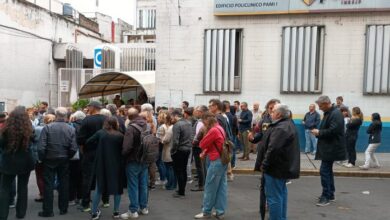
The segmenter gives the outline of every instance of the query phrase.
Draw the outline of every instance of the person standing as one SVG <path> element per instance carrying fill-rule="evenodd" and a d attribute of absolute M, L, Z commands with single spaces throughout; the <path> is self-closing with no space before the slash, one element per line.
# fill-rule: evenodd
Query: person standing
<path fill-rule="evenodd" d="M 315 104 L 310 104 L 309 107 L 309 112 L 306 113 L 303 120 L 302 121 L 303 126 L 304 124 L 305 132 L 305 138 L 306 142 L 305 149 L 305 153 L 307 154 L 311 153 L 311 149 L 313 149 L 312 154 L 314 155 L 316 154 L 317 146 L 317 139 L 311 132 L 312 129 L 314 129 L 318 128 L 319 124 L 320 124 L 321 118 L 320 114 L 316 111 L 316 107 Z"/>
<path fill-rule="evenodd" d="M 255 130 L 256 128 L 256 127 L 260 121 L 261 120 L 262 112 L 260 109 L 260 104 L 259 102 L 255 102 L 253 105 L 252 114 L 252 122 L 251 131 Z M 257 153 L 257 145 L 252 143 L 248 143 L 250 144 L 250 152 Z"/>
<path fill-rule="evenodd" d="M 338 108 L 332 104 L 328 96 L 320 96 L 316 102 L 321 110 L 324 112 L 324 116 L 319 128 L 320 129 L 313 129 L 311 133 L 318 138 L 317 151 L 315 158 L 317 160 L 321 160 L 320 175 L 321 177 L 322 193 L 316 206 L 326 206 L 330 204 L 330 201 L 335 201 L 335 190 L 333 168 L 333 163 L 336 161 L 341 161 L 346 159 L 345 133 L 344 130 L 344 119 L 342 114 Z"/>
<path fill-rule="evenodd" d="M 59 184 L 58 187 L 58 206 L 60 210 L 60 215 L 67 215 L 69 198 L 69 159 L 72 158 L 77 151 L 78 147 L 77 146 L 75 134 L 75 129 L 67 124 L 65 120 L 67 116 L 67 108 L 60 107 L 55 110 L 56 120 L 53 122 L 45 126 L 42 130 L 40 138 L 38 151 L 39 159 L 43 163 L 44 169 L 43 173 L 44 177 L 44 191 L 43 210 L 37 214 L 41 217 L 50 217 L 54 216 L 53 209 L 53 194 L 55 177 L 57 176 Z"/>
<path fill-rule="evenodd" d="M 202 213 L 197 214 L 194 218 L 197 219 L 206 219 L 211 218 L 213 207 L 216 211 L 215 216 L 218 219 L 223 219 L 225 215 L 227 200 L 227 165 L 222 163 L 221 158 L 221 154 L 223 150 L 223 146 L 226 135 L 222 127 L 218 123 L 213 113 L 206 113 L 201 117 L 207 132 L 200 144 L 202 151 L 201 157 L 204 158 L 207 156 L 209 160 L 209 165 L 207 169 L 207 174 L 205 184 Z"/>
<path fill-rule="evenodd" d="M 178 183 L 178 192 L 172 195 L 176 198 L 184 198 L 185 194 L 185 190 L 187 181 L 187 165 L 192 146 L 192 128 L 191 123 L 187 120 L 183 118 L 182 109 L 175 109 L 171 114 L 173 127 L 172 146 L 171 153 L 173 161 L 173 166 Z"/>
<path fill-rule="evenodd" d="M 150 133 L 150 126 L 149 129 L 145 118 L 140 116 L 138 110 L 134 108 L 130 108 L 128 112 L 128 117 L 131 122 L 125 134 L 123 144 L 122 151 L 122 155 L 125 159 L 126 163 L 126 171 L 128 196 L 130 201 L 128 212 L 124 213 L 120 216 L 122 219 L 137 218 L 139 217 L 138 212 L 146 216 L 149 212 L 148 205 L 148 170 L 149 164 L 145 163 L 138 155 L 140 155 L 142 151 L 141 138 L 141 133 L 137 127 L 139 127 L 145 130 L 148 129 Z"/>
<path fill-rule="evenodd" d="M 299 178 L 300 168 L 300 158 L 299 139 L 297 131 L 293 122 L 290 118 L 290 111 L 287 105 L 280 104 L 276 104 L 271 113 L 272 121 L 263 137 L 264 149 L 261 164 L 256 164 L 255 170 L 262 170 L 264 175 L 264 182 L 265 194 L 269 210 L 269 220 L 280 220 L 287 219 L 287 191 L 286 182 L 290 179 L 294 179 Z"/>
<path fill-rule="evenodd" d="M 359 107 L 355 107 L 353 108 L 352 109 L 352 115 L 351 120 L 347 123 L 346 128 L 347 126 L 346 135 L 346 142 L 348 161 L 344 166 L 348 168 L 351 168 L 355 166 L 356 158 L 356 144 L 358 137 L 359 130 L 363 122 L 363 115 Z"/>
<path fill-rule="evenodd" d="M 106 116 L 100 114 L 100 111 L 102 108 L 100 103 L 96 101 L 91 101 L 87 106 L 89 115 L 83 120 L 81 125 L 80 130 L 77 136 L 77 143 L 79 144 L 82 161 L 81 160 L 82 174 L 82 202 L 81 204 L 83 212 L 91 212 L 90 203 L 90 195 L 91 189 L 94 184 L 92 184 L 93 180 L 92 173 L 96 152 L 96 146 L 93 144 L 86 144 L 86 141 L 95 134 L 98 130 L 102 129 Z M 109 205 L 108 201 L 103 201 L 105 204 Z"/>
<path fill-rule="evenodd" d="M 106 110 L 107 108 L 111 113 L 111 115 L 117 119 L 119 124 L 119 130 L 123 135 L 126 131 L 125 122 L 122 117 L 118 115 L 118 109 L 116 105 L 114 104 L 109 104 L 106 106 Z"/>
<path fill-rule="evenodd" d="M 110 195 L 114 195 L 114 203 L 113 218 L 119 218 L 119 208 L 122 192 L 123 194 L 123 178 L 124 170 L 122 166 L 122 154 L 123 135 L 119 130 L 119 123 L 116 117 L 112 116 L 105 121 L 102 129 L 95 133 L 92 137 L 87 140 L 87 144 L 92 143 L 97 146 L 96 153 L 96 157 L 94 165 L 93 173 L 96 178 L 96 184 L 94 198 L 93 196 L 91 219 L 96 220 L 100 218 L 101 212 L 98 207 L 103 191 Z"/>
<path fill-rule="evenodd" d="M 69 170 L 70 181 L 69 184 L 69 204 L 70 206 L 78 204 L 82 198 L 82 171 L 80 153 L 80 149 L 78 145 L 78 151 L 74 157 L 70 159 Z M 79 134 L 80 128 L 83 120 L 85 119 L 86 115 L 81 111 L 76 111 L 71 117 L 71 121 L 70 125 L 75 128 L 76 138 Z"/>
<path fill-rule="evenodd" d="M 368 126 L 367 132 L 369 135 L 369 144 L 365 152 L 365 164 L 359 167 L 363 170 L 367 170 L 370 168 L 380 168 L 380 166 L 379 162 L 377 158 L 374 154 L 376 150 L 380 145 L 381 143 L 381 139 L 382 125 L 381 118 L 379 113 L 373 113 L 371 117 L 372 122 L 369 127 Z"/>
<path fill-rule="evenodd" d="M 0 220 L 7 220 L 8 218 L 11 192 L 16 176 L 18 180 L 17 185 L 16 217 L 20 219 L 24 218 L 26 214 L 28 197 L 28 185 L 30 173 L 34 168 L 35 163 L 30 141 L 33 134 L 33 128 L 28 115 L 23 106 L 17 106 L 10 114 L 5 122 L 4 126 L 0 131 Z"/>
<path fill-rule="evenodd" d="M 204 125 L 202 121 L 202 117 L 207 111 L 208 110 L 206 106 L 202 105 L 195 108 L 194 115 L 198 120 L 196 122 L 194 127 L 195 133 L 194 137 L 193 142 L 192 141 L 193 146 L 192 150 L 196 168 L 198 179 L 198 184 L 196 188 L 192 188 L 191 191 L 203 191 L 204 189 L 205 176 L 204 171 L 204 164 L 200 156 L 202 152 L 202 150 L 199 145 L 200 142 L 203 137 L 202 132 L 203 127 L 204 129 Z"/>
<path fill-rule="evenodd" d="M 171 123 L 171 118 L 170 113 L 166 110 L 161 110 L 158 117 L 160 122 L 161 124 L 162 122 L 161 129 L 163 131 L 160 136 L 161 142 L 163 146 L 162 148 L 161 159 L 164 163 L 166 178 L 165 189 L 168 190 L 175 190 L 177 186 L 177 181 L 176 177 L 174 173 L 172 155 L 171 157 L 172 139 L 172 130 L 173 126 Z"/>
<path fill-rule="evenodd" d="M 238 118 L 240 137 L 242 146 L 243 146 L 244 151 L 243 156 L 239 159 L 246 161 L 250 159 L 249 156 L 249 152 L 250 148 L 249 143 L 248 136 L 250 132 L 252 124 L 252 116 L 253 118 L 251 111 L 248 110 L 248 105 L 246 102 L 242 102 L 241 105 L 241 112 L 239 120 Z"/>

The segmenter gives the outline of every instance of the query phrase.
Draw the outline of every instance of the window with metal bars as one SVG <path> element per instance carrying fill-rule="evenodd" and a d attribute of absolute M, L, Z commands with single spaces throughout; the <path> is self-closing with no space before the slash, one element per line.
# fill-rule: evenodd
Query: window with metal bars
<path fill-rule="evenodd" d="M 204 61 L 204 92 L 240 92 L 241 88 L 241 77 L 242 55 L 242 29 L 211 29 L 205 30 Z"/>
<path fill-rule="evenodd" d="M 365 95 L 390 95 L 390 25 L 367 25 L 366 40 L 365 65 L 364 88 L 363 90 Z"/>
<path fill-rule="evenodd" d="M 138 10 L 138 29 L 155 29 L 156 27 L 156 9 L 142 9 Z"/>
<path fill-rule="evenodd" d="M 283 40 L 282 53 L 281 88 L 281 93 L 322 93 L 323 65 L 324 49 L 325 27 L 321 26 L 299 26 L 297 27 L 284 27 L 282 36 Z"/>

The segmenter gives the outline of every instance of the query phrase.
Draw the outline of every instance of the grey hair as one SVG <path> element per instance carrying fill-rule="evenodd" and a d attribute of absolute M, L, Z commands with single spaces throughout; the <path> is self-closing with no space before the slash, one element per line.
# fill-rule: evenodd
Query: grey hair
<path fill-rule="evenodd" d="M 99 114 L 102 115 L 109 117 L 113 116 L 112 115 L 111 112 L 107 109 L 103 108 L 105 109 L 101 109 Z"/>
<path fill-rule="evenodd" d="M 117 107 L 115 104 L 110 104 L 106 105 L 106 108 L 110 111 L 112 115 L 116 115 Z"/>
<path fill-rule="evenodd" d="M 147 111 L 148 112 L 152 112 L 153 111 L 153 107 L 150 103 L 146 103 L 142 105 L 141 106 L 141 112 Z"/>
<path fill-rule="evenodd" d="M 290 117 L 291 113 L 291 111 L 290 111 L 288 106 L 283 104 L 276 104 L 274 107 L 275 111 L 279 112 L 280 113 L 281 113 L 283 119 L 286 119 Z"/>
<path fill-rule="evenodd" d="M 80 111 L 77 111 L 72 115 L 75 120 L 83 120 L 86 116 L 84 112 Z"/>
<path fill-rule="evenodd" d="M 327 96 L 321 96 L 317 99 L 316 103 L 318 104 L 327 103 L 331 103 L 331 101 L 329 97 Z"/>
<path fill-rule="evenodd" d="M 65 107 L 58 107 L 55 111 L 55 115 L 57 119 L 65 119 L 67 117 L 68 111 Z"/>
<path fill-rule="evenodd" d="M 201 112 L 204 113 L 208 111 L 208 110 L 207 106 L 203 105 L 199 105 L 201 106 L 197 106 L 196 109 L 196 110 Z"/>

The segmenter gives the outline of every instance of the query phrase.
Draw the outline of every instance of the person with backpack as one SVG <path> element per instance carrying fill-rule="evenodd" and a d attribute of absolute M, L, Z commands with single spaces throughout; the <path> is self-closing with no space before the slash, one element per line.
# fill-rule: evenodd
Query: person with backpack
<path fill-rule="evenodd" d="M 148 207 L 148 169 L 149 165 L 146 161 L 142 161 L 144 150 L 143 152 L 142 139 L 142 132 L 137 128 L 141 128 L 146 131 L 148 128 L 146 120 L 140 116 L 138 110 L 134 108 L 130 108 L 128 112 L 128 117 L 131 122 L 125 134 L 122 149 L 122 155 L 124 156 L 126 163 L 126 170 L 127 184 L 128 196 L 130 201 L 129 210 L 125 213 L 121 215 L 121 219 L 137 218 L 139 217 L 138 212 L 146 216 L 149 212 Z"/>
<path fill-rule="evenodd" d="M 185 190 L 187 181 L 187 165 L 192 146 L 192 127 L 191 123 L 187 120 L 183 118 L 183 114 L 181 109 L 176 109 L 171 114 L 172 118 L 173 128 L 172 147 L 171 152 L 173 163 L 174 171 L 178 181 L 178 189 L 177 193 L 173 194 L 173 197 L 178 198 L 184 198 L 185 194 Z"/>
<path fill-rule="evenodd" d="M 201 158 L 205 158 L 207 156 L 210 162 L 208 167 L 204 189 L 203 208 L 202 213 L 198 214 L 193 218 L 198 219 L 204 219 L 211 218 L 213 207 L 216 211 L 215 216 L 218 220 L 224 218 L 227 201 L 227 164 L 224 164 L 221 159 L 224 144 L 226 136 L 225 132 L 222 127 L 218 123 L 214 113 L 207 112 L 202 116 L 202 120 L 207 132 L 203 139 L 201 140 L 200 144 L 201 150 L 202 148 Z"/>
<path fill-rule="evenodd" d="M 97 146 L 96 153 L 96 157 L 94 165 L 93 173 L 96 178 L 96 182 L 95 193 L 93 198 L 92 207 L 91 219 L 96 220 L 100 218 L 101 212 L 98 207 L 103 191 L 107 192 L 108 195 L 114 195 L 114 203 L 113 218 L 119 218 L 119 208 L 122 192 L 123 194 L 123 176 L 122 174 L 124 170 L 122 166 L 122 154 L 123 135 L 120 131 L 120 125 L 116 117 L 113 116 L 106 119 L 104 123 L 103 128 L 96 133 L 92 137 L 87 140 L 87 144 L 92 143 Z"/>

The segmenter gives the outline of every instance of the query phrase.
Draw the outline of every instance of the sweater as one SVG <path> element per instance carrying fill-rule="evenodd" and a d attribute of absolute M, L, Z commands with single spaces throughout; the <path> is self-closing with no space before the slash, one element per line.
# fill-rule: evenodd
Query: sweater
<path fill-rule="evenodd" d="M 220 151 L 221 153 L 223 148 L 222 148 L 225 138 L 226 135 L 223 129 L 220 125 L 215 125 L 214 127 L 209 130 L 200 143 L 200 146 L 203 151 L 204 154 L 208 156 L 211 161 L 214 161 L 220 158 Z"/>

